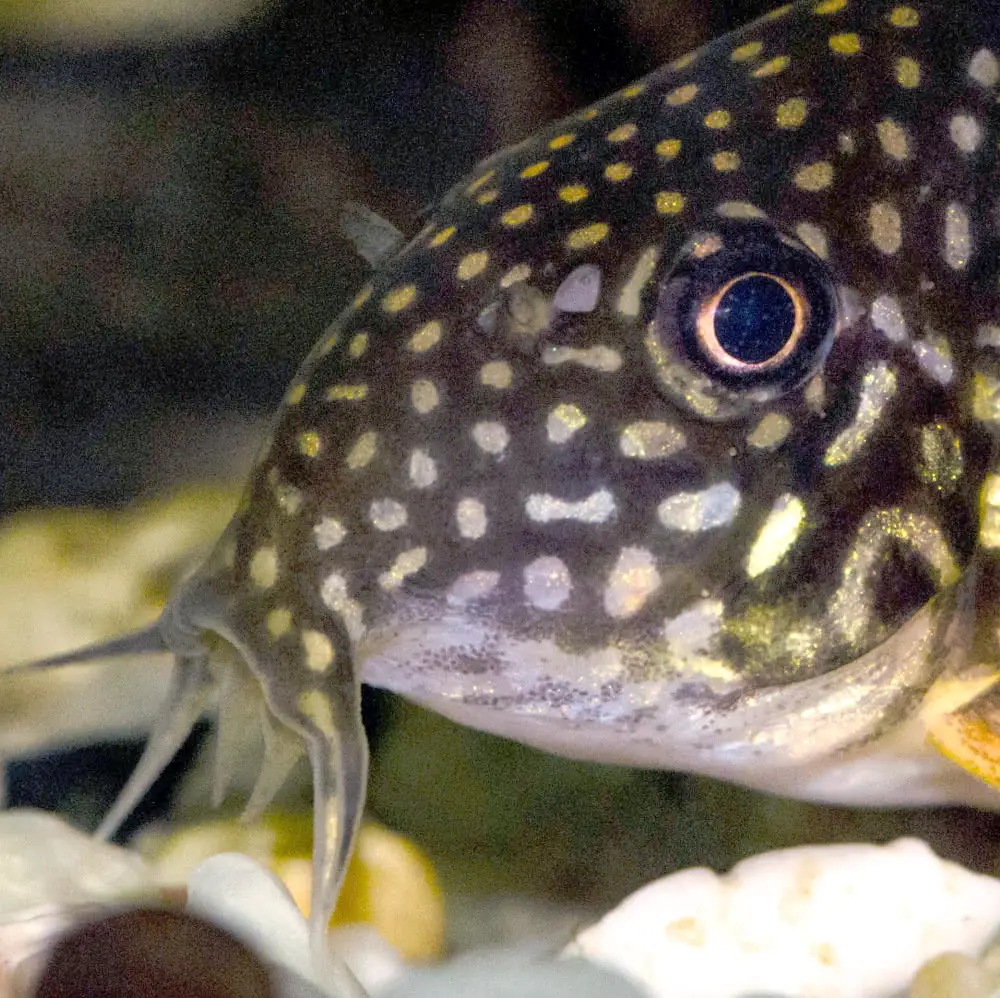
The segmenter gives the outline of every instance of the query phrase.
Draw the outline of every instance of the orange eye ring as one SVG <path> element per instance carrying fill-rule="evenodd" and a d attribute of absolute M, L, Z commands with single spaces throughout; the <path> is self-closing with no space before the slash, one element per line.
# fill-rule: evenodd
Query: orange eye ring
<path fill-rule="evenodd" d="M 808 299 L 803 290 L 782 277 L 761 271 L 748 271 L 728 280 L 703 302 L 698 311 L 695 326 L 699 345 L 709 359 L 719 367 L 735 373 L 764 372 L 780 367 L 794 352 L 801 341 L 809 323 L 810 311 Z M 785 293 L 792 307 L 791 327 L 785 341 L 775 353 L 763 361 L 755 362 L 740 359 L 725 348 L 720 341 L 716 328 L 716 321 L 720 305 L 728 293 L 739 284 L 751 278 L 763 278 L 779 286 Z"/>

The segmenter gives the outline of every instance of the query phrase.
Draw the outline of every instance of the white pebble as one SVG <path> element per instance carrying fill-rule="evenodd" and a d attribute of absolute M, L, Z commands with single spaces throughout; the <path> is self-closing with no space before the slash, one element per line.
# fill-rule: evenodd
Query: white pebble
<path fill-rule="evenodd" d="M 659 998 L 716 998 L 761 993 L 828 998 L 887 998 L 905 989 L 924 961 L 948 951 L 977 955 L 1000 925 L 1000 882 L 939 859 L 924 842 L 901 839 L 886 846 L 858 845 L 810 846 L 772 852 L 747 859 L 722 876 L 704 868 L 681 871 L 642 888 L 595 925 L 580 934 L 563 955 L 583 956 L 623 972 Z"/>

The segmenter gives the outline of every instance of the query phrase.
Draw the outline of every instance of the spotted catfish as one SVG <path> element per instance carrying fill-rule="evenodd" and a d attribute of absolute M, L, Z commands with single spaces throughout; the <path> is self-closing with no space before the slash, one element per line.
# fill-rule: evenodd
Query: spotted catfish
<path fill-rule="evenodd" d="M 707 773 L 781 793 L 847 803 L 960 801 L 998 805 L 997 552 L 1000 547 L 1000 296 L 999 292 L 1000 11 L 991 4 L 810 0 L 784 7 L 486 161 L 446 196 L 422 233 L 390 259 L 323 336 L 290 386 L 237 514 L 211 557 L 172 600 L 156 632 L 123 641 L 116 650 L 164 645 L 177 656 L 178 680 L 166 717 L 106 829 L 119 821 L 180 742 L 221 675 L 222 747 L 237 706 L 255 697 L 264 719 L 268 751 L 251 810 L 263 806 L 304 744 L 313 760 L 316 808 L 314 935 L 318 938 L 334 901 L 363 800 L 367 759 L 359 712 L 360 681 L 386 687 L 462 722 L 570 756 Z"/>

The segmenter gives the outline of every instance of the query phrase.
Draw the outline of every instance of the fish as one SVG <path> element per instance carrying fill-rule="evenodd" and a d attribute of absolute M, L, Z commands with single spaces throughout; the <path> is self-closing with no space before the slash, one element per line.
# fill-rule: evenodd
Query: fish
<path fill-rule="evenodd" d="M 462 723 L 575 758 L 701 773 L 788 796 L 850 804 L 1000 803 L 1000 694 L 997 641 L 1000 534 L 1000 174 L 1000 9 L 994 3 L 799 0 L 711 43 L 482 162 L 444 196 L 419 234 L 397 249 L 393 237 L 372 278 L 324 332 L 289 385 L 235 515 L 208 559 L 176 590 L 156 627 L 82 653 L 84 657 L 169 650 L 176 659 L 174 686 L 144 756 L 99 833 L 110 834 L 147 789 L 215 695 L 219 701 L 218 799 L 245 724 L 263 725 L 265 757 L 247 812 L 259 814 L 303 750 L 311 761 L 314 789 L 313 944 L 319 950 L 363 811 L 368 757 L 360 713 L 361 682 L 385 688 Z M 28 669 L 82 660 L 69 654 Z"/>

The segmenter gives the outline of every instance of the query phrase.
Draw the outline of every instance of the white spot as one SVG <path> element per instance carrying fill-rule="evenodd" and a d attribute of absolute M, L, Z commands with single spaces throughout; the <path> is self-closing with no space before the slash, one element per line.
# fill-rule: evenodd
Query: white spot
<path fill-rule="evenodd" d="M 513 376 L 511 365 L 505 361 L 492 361 L 483 365 L 480 370 L 480 381 L 483 385 L 499 389 L 506 389 L 511 385 Z"/>
<path fill-rule="evenodd" d="M 264 589 L 270 588 L 276 583 L 278 572 L 278 559 L 276 550 L 272 547 L 265 547 L 257 550 L 252 557 L 249 564 L 249 575 L 253 583 L 258 587 Z"/>
<path fill-rule="evenodd" d="M 549 414 L 546 421 L 547 436 L 551 442 L 560 444 L 566 442 L 580 429 L 587 424 L 587 417 L 575 404 L 559 404 Z"/>
<path fill-rule="evenodd" d="M 487 421 L 475 423 L 470 433 L 479 449 L 487 453 L 498 456 L 503 453 L 509 442 L 509 434 L 504 425 L 498 422 Z"/>
<path fill-rule="evenodd" d="M 406 525 L 408 517 L 406 507 L 398 501 L 388 498 L 374 500 L 369 506 L 369 518 L 375 529 L 384 532 L 390 532 L 401 528 Z"/>
<path fill-rule="evenodd" d="M 751 547 L 746 564 L 746 570 L 749 577 L 753 579 L 776 565 L 792 547 L 798 538 L 805 520 L 805 509 L 801 500 L 797 497 L 787 493 L 780 496 L 775 502 Z"/>
<path fill-rule="evenodd" d="M 976 346 L 996 349 L 1000 349 L 1000 325 L 996 324 L 983 324 L 978 327 L 976 333 Z"/>
<path fill-rule="evenodd" d="M 438 475 L 436 463 L 425 450 L 415 449 L 410 455 L 408 472 L 410 481 L 416 488 L 427 488 L 431 486 L 437 481 Z"/>
<path fill-rule="evenodd" d="M 301 641 L 303 646 L 304 660 L 307 668 L 316 673 L 323 673 L 332 665 L 335 656 L 332 644 L 327 636 L 320 631 L 312 630 L 304 630 L 301 635 Z"/>
<path fill-rule="evenodd" d="M 603 595 L 604 607 L 609 616 L 617 618 L 629 617 L 637 613 L 661 584 L 661 576 L 656 568 L 652 553 L 644 548 L 629 547 L 622 550 L 608 578 Z"/>
<path fill-rule="evenodd" d="M 659 504 L 657 512 L 660 522 L 667 528 L 692 533 L 721 527 L 733 523 L 741 504 L 740 492 L 730 483 L 724 481 L 699 492 L 679 492 Z"/>
<path fill-rule="evenodd" d="M 556 610 L 566 602 L 570 595 L 572 583 L 568 568 L 559 558 L 552 556 L 543 556 L 528 564 L 523 571 L 524 584 L 523 589 L 525 598 L 536 608 L 544 610 Z"/>
<path fill-rule="evenodd" d="M 333 572 L 325 578 L 320 588 L 320 597 L 325 606 L 340 617 L 351 641 L 358 641 L 364 635 L 363 612 L 360 604 L 349 596 L 345 577 L 337 572 Z"/>
<path fill-rule="evenodd" d="M 971 239 L 969 215 L 965 207 L 957 202 L 951 202 L 946 206 L 945 215 L 944 246 L 944 256 L 947 264 L 953 269 L 963 269 L 967 266 L 971 252 Z"/>
<path fill-rule="evenodd" d="M 854 419 L 848 427 L 841 431 L 829 446 L 824 456 L 824 464 L 830 467 L 840 466 L 850 461 L 864 445 L 881 418 L 888 403 L 897 393 L 897 377 L 895 371 L 882 361 L 870 366 L 862 378 L 858 408 Z"/>
<path fill-rule="evenodd" d="M 685 674 L 694 673 L 712 679 L 730 681 L 737 677 L 733 669 L 720 659 L 719 644 L 724 606 L 721 600 L 703 599 L 692 604 L 675 617 L 664 620 L 662 635 L 667 644 L 672 661 L 676 662 Z"/>
<path fill-rule="evenodd" d="M 389 570 L 381 574 L 378 579 L 380 587 L 386 591 L 392 591 L 397 589 L 402 585 L 406 578 L 422 569 L 426 562 L 428 553 L 426 547 L 415 547 L 402 552 L 397 556 Z"/>
<path fill-rule="evenodd" d="M 601 282 L 601 270 L 594 264 L 584 264 L 574 269 L 562 282 L 557 289 L 552 301 L 552 309 L 568 313 L 589 313 L 595 309 L 600 296 Z"/>
<path fill-rule="evenodd" d="M 487 532 L 487 517 L 484 504 L 480 500 L 473 498 L 463 498 L 457 503 L 455 515 L 459 534 L 465 539 L 479 539 Z"/>
<path fill-rule="evenodd" d="M 563 520 L 574 520 L 586 523 L 604 523 L 612 517 L 616 509 L 614 497 L 608 490 L 600 490 L 580 501 L 569 501 L 547 494 L 530 494 L 525 503 L 525 511 L 529 518 L 535 522 L 546 523 Z"/>
<path fill-rule="evenodd" d="M 338 520 L 330 517 L 322 517 L 314 528 L 314 534 L 317 547 L 320 551 L 327 551 L 339 545 L 346 535 L 347 531 Z"/>
<path fill-rule="evenodd" d="M 611 348 L 603 345 L 583 349 L 560 346 L 548 346 L 542 354 L 542 362 L 547 366 L 556 366 L 568 363 L 578 365 L 605 373 L 613 373 L 621 368 L 622 360 L 620 354 Z"/>
<path fill-rule="evenodd" d="M 890 341 L 894 343 L 902 343 L 907 339 L 908 333 L 906 324 L 901 307 L 897 300 L 889 295 L 880 295 L 873 301 L 870 316 L 872 324 L 878 330 Z"/>
<path fill-rule="evenodd" d="M 984 47 L 975 53 L 969 63 L 968 72 L 969 77 L 984 87 L 991 88 L 996 86 L 1000 80 L 1000 63 L 994 53 Z"/>
<path fill-rule="evenodd" d="M 950 120 L 949 127 L 951 138 L 958 149 L 965 153 L 975 152 L 982 140 L 982 128 L 972 115 L 963 113 L 954 115 Z"/>
<path fill-rule="evenodd" d="M 619 438 L 619 449 L 624 456 L 644 460 L 652 460 L 669 458 L 686 447 L 686 439 L 682 431 L 673 425 L 659 421 L 638 421 L 625 427 Z"/>
<path fill-rule="evenodd" d="M 821 259 L 825 260 L 829 259 L 829 251 L 828 238 L 825 230 L 811 222 L 802 222 L 796 228 L 796 234 L 803 244 Z"/>
<path fill-rule="evenodd" d="M 931 332 L 924 339 L 914 342 L 913 351 L 919 366 L 930 378 L 942 385 L 946 386 L 950 384 L 954 376 L 954 364 L 950 347 L 946 339 L 941 335 Z"/>
<path fill-rule="evenodd" d="M 415 410 L 421 414 L 427 414 L 439 405 L 439 393 L 433 382 L 425 379 L 419 379 L 411 384 L 411 402 Z"/>
<path fill-rule="evenodd" d="M 766 212 L 750 202 L 740 201 L 727 201 L 719 204 L 715 209 L 716 213 L 725 218 L 744 220 L 744 219 L 757 220 L 767 218 Z"/>
<path fill-rule="evenodd" d="M 452 584 L 447 593 L 448 602 L 454 605 L 461 605 L 484 598 L 495 589 L 499 582 L 500 572 L 478 570 L 461 575 Z"/>
<path fill-rule="evenodd" d="M 637 316 L 640 309 L 640 297 L 644 288 L 654 273 L 659 257 L 660 251 L 659 247 L 651 246 L 642 251 L 631 274 L 622 289 L 617 304 L 617 310 L 622 314 L 629 316 Z"/>

